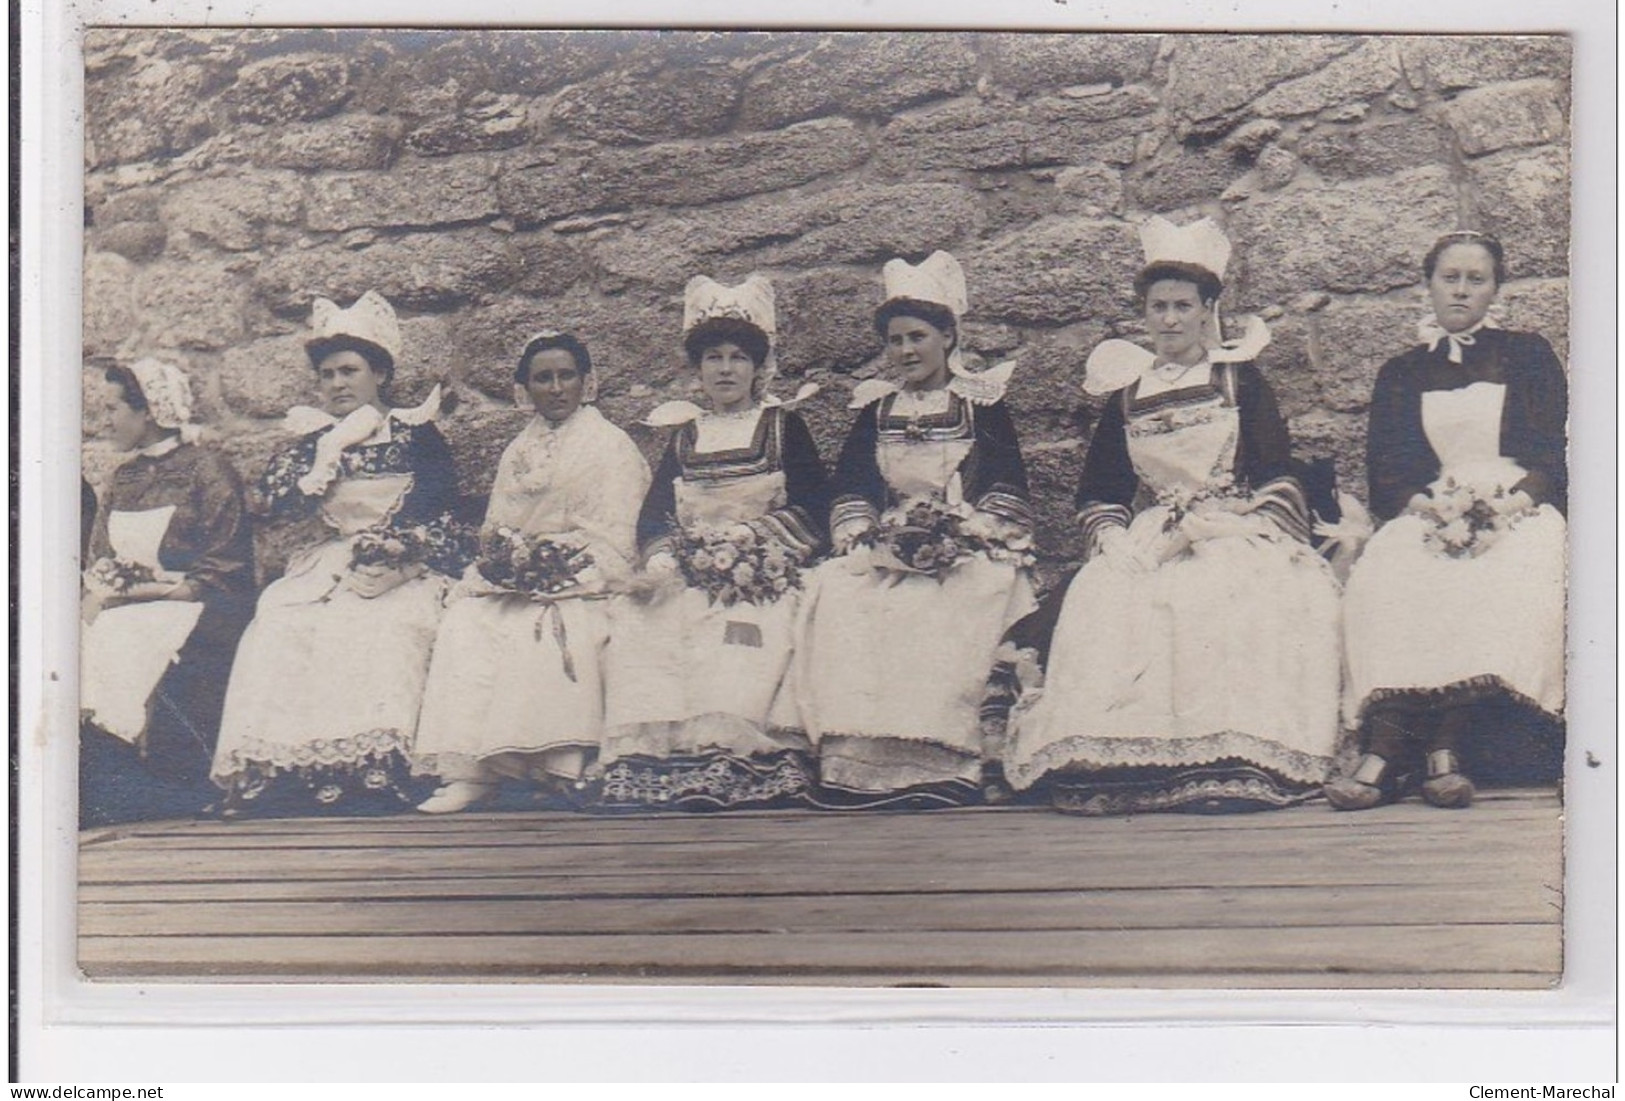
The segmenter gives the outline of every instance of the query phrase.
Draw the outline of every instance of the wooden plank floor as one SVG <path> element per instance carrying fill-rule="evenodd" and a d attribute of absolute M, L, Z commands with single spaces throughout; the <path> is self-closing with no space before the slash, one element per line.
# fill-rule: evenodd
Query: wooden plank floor
<path fill-rule="evenodd" d="M 1310 987 L 1547 987 L 1562 974 L 1562 807 L 1554 792 L 1492 792 L 1467 812 L 1445 812 L 1413 802 L 1343 815 L 1320 804 L 1254 816 L 1081 819 L 1034 808 L 862 814 L 777 813 L 606 817 L 549 813 L 281 821 L 149 823 L 84 832 L 80 848 L 79 958 L 90 978 L 325 979 L 768 982 L 855 985 L 1088 985 Z"/>

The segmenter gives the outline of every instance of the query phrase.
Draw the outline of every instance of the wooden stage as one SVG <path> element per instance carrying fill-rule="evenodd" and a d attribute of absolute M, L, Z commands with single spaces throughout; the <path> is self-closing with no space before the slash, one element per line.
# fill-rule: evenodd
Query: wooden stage
<path fill-rule="evenodd" d="M 1562 808 L 1554 791 L 1486 792 L 1470 811 L 1443 811 L 1413 802 L 1346 815 L 1319 804 L 1259 815 L 1081 819 L 1031 807 L 907 813 L 775 813 L 610 817 L 541 812 L 400 818 L 151 823 L 86 831 L 80 845 L 79 954 L 91 978 L 512 980 L 951 985 L 1326 987 L 1545 987 L 1559 980 L 1562 962 Z"/>

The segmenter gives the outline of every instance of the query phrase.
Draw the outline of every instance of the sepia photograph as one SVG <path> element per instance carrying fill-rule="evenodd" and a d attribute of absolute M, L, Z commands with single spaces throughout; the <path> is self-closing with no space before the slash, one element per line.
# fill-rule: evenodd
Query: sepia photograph
<path fill-rule="evenodd" d="M 77 960 L 90 980 L 472 980 L 970 986 L 1549 988 L 1562 977 L 1571 49 L 1565 36 L 90 28 L 84 38 L 83 443 Z"/>
<path fill-rule="evenodd" d="M 1499 3 L 1302 10 L 1037 0 L 1002 13 L 888 0 L 751 12 L 731 0 L 516 13 L 477 0 L 458 16 L 411 1 L 339 12 L 302 0 L 93 0 L 24 15 L 14 400 L 13 1077 L 82 1082 L 724 1080 L 1600 1081 L 1616 1006 L 1615 418 L 1613 21 L 1565 0 L 1538 18 Z"/>

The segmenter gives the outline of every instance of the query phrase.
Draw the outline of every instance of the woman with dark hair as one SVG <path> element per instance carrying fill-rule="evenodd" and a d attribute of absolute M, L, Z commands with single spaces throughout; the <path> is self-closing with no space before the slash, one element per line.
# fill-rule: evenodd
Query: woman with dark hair
<path fill-rule="evenodd" d="M 449 580 L 437 570 L 454 568 L 435 552 L 446 540 L 441 519 L 454 505 L 456 486 L 450 451 L 432 419 L 440 410 L 439 388 L 416 410 L 391 409 L 384 398 L 401 345 L 393 307 L 376 292 L 369 292 L 346 310 L 318 298 L 306 346 L 326 410 L 291 409 L 286 424 L 302 436 L 272 458 L 258 485 L 259 504 L 272 518 L 318 513 L 332 534 L 292 557 L 283 576 L 263 590 L 233 669 L 211 776 L 226 792 L 221 812 L 233 816 L 250 810 L 397 809 L 411 798 L 406 788 L 409 758 L 431 650 Z"/>
<path fill-rule="evenodd" d="M 1012 786 L 1045 794 L 1062 811 L 1092 815 L 1164 811 L 1222 812 L 1266 809 L 1293 804 L 1317 794 L 1329 771 L 1338 733 L 1339 648 L 1337 587 L 1329 566 L 1310 546 L 1310 518 L 1286 426 L 1267 383 L 1249 359 L 1268 337 L 1254 320 L 1247 349 L 1220 345 L 1216 306 L 1231 245 L 1208 219 L 1183 228 L 1154 217 L 1141 231 L 1147 262 L 1135 284 L 1155 352 L 1112 340 L 1091 355 L 1089 391 L 1111 394 L 1090 441 L 1076 498 L 1086 560 L 1066 590 L 1042 683 L 1025 684 L 1011 714 L 1004 768 Z"/>
<path fill-rule="evenodd" d="M 701 275 L 690 281 L 685 291 L 684 350 L 698 377 L 709 408 L 673 401 L 654 410 L 647 423 L 675 428 L 638 516 L 637 537 L 643 564 L 634 595 L 614 603 L 607 661 L 606 730 L 601 749 L 603 807 L 610 809 L 726 810 L 803 803 L 813 782 L 810 747 L 796 717 L 790 673 L 793 627 L 800 599 L 800 573 L 825 543 L 825 473 L 810 432 L 800 416 L 765 392 L 775 371 L 773 287 L 755 274 L 738 286 L 725 286 Z"/>
<path fill-rule="evenodd" d="M 534 417 L 502 453 L 482 529 L 485 557 L 470 566 L 455 590 L 438 634 L 417 732 L 415 769 L 440 776 L 444 785 L 417 809 L 426 813 L 455 813 L 488 796 L 502 777 L 538 783 L 572 796 L 601 740 L 603 716 L 602 659 L 610 624 L 603 597 L 631 571 L 637 510 L 649 483 L 649 468 L 632 440 L 597 411 L 594 369 L 587 348 L 571 334 L 549 331 L 532 338 L 521 351 L 515 375 L 515 400 L 534 409 Z M 528 592 L 499 568 L 515 549 L 545 542 L 578 557 L 581 567 L 549 593 Z"/>
<path fill-rule="evenodd" d="M 254 587 L 251 540 L 239 477 L 219 451 L 196 445 L 197 427 L 191 422 L 192 396 L 186 375 L 173 364 L 147 359 L 105 372 L 113 405 L 112 429 L 115 447 L 132 455 L 112 475 L 89 535 L 83 607 L 81 706 L 87 724 L 81 739 L 81 822 L 85 824 L 198 812 L 209 799 L 208 769 L 219 727 L 222 700 L 237 642 L 252 612 Z"/>
<path fill-rule="evenodd" d="M 831 537 L 839 557 L 821 566 L 811 587 L 798 655 L 803 718 L 818 747 L 822 801 L 831 806 L 930 807 L 964 804 L 980 797 L 984 759 L 978 712 L 980 691 L 1003 631 L 1034 607 L 1025 561 L 1032 523 L 1024 464 L 1003 395 L 1013 364 L 973 374 L 962 363 L 959 324 L 966 307 L 965 280 L 957 260 L 939 251 L 916 267 L 896 258 L 883 268 L 886 297 L 874 321 L 901 384 L 867 381 L 855 390 L 852 406 L 860 411 L 843 447 L 832 483 Z"/>
<path fill-rule="evenodd" d="M 1360 728 L 1365 754 L 1355 773 L 1326 786 L 1327 797 L 1337 809 L 1362 810 L 1397 797 L 1399 776 L 1426 762 L 1422 796 L 1435 807 L 1466 808 L 1475 794 L 1471 776 L 1503 782 L 1553 782 L 1561 773 L 1563 735 L 1567 388 L 1563 366 L 1544 337 L 1498 328 L 1489 313 L 1506 274 L 1501 242 L 1480 232 L 1445 234 L 1429 251 L 1422 267 L 1434 315 L 1420 326 L 1421 342 L 1382 366 L 1371 401 L 1367 456 L 1371 511 L 1382 524 L 1348 578 L 1344 608 L 1352 717 Z"/>

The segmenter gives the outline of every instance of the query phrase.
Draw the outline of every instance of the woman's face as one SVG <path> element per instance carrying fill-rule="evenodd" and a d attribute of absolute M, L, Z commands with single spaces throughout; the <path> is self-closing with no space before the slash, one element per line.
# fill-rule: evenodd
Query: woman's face
<path fill-rule="evenodd" d="M 1459 332 L 1471 328 L 1483 319 L 1498 293 L 1493 256 L 1481 245 L 1467 242 L 1448 246 L 1439 255 L 1433 273 L 1428 282 L 1428 291 L 1438 323 L 1449 332 Z"/>
<path fill-rule="evenodd" d="M 754 403 L 753 384 L 757 366 L 743 348 L 730 341 L 706 347 L 701 353 L 698 365 L 702 389 L 716 412 L 737 412 L 748 408 Z"/>
<path fill-rule="evenodd" d="M 528 375 L 525 388 L 536 412 L 553 424 L 563 423 L 582 405 L 586 378 L 568 349 L 556 348 L 538 352 L 529 359 Z"/>
<path fill-rule="evenodd" d="M 148 444 L 160 432 L 148 409 L 136 410 L 129 404 L 124 389 L 110 382 L 109 386 L 112 411 L 110 425 L 112 442 L 119 451 L 134 451 Z"/>
<path fill-rule="evenodd" d="M 907 316 L 898 316 L 888 320 L 886 336 L 886 353 L 891 366 L 901 374 L 906 385 L 916 389 L 935 389 L 946 384 L 948 377 L 947 358 L 953 347 L 954 336 L 921 319 Z"/>
<path fill-rule="evenodd" d="M 1206 325 L 1212 315 L 1212 305 L 1202 301 L 1197 283 L 1185 280 L 1165 279 L 1153 282 L 1147 290 L 1145 301 L 1145 323 L 1153 341 L 1157 357 L 1163 361 L 1190 365 L 1199 361 L 1204 353 L 1203 340 Z"/>
<path fill-rule="evenodd" d="M 375 405 L 379 403 L 384 376 L 376 372 L 362 354 L 352 349 L 330 353 L 319 362 L 316 369 L 321 396 L 328 413 L 341 417 L 364 405 Z"/>

